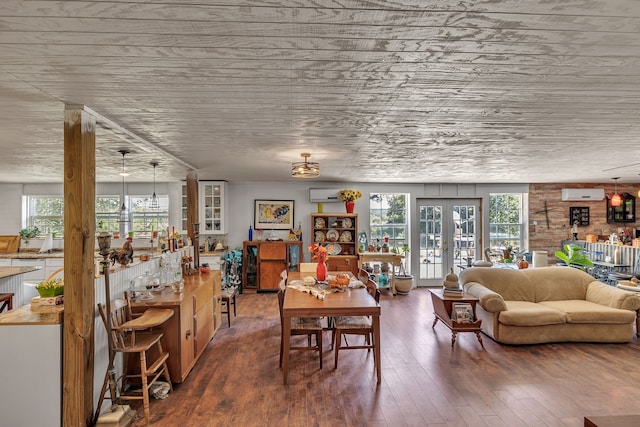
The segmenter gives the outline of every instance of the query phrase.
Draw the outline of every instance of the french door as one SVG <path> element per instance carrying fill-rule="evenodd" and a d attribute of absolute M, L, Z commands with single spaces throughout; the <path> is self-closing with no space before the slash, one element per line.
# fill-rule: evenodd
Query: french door
<path fill-rule="evenodd" d="M 461 270 L 457 265 L 467 265 L 477 258 L 481 258 L 481 254 L 475 252 L 478 247 L 479 225 L 479 200 L 473 199 L 418 199 L 417 206 L 418 229 L 420 233 L 418 254 L 419 259 L 413 258 L 413 265 L 419 265 L 417 282 L 417 286 L 442 286 L 445 277 L 453 267 L 455 274 L 459 274 Z"/>

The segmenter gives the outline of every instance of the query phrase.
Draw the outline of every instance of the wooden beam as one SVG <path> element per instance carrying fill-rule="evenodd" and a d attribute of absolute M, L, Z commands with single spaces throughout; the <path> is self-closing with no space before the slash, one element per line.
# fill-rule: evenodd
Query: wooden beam
<path fill-rule="evenodd" d="M 195 234 L 193 228 L 193 224 L 199 223 L 198 186 L 198 179 L 196 171 L 189 171 L 187 174 L 187 233 L 194 245 L 194 266 L 199 268 L 199 239 Z"/>
<path fill-rule="evenodd" d="M 90 425 L 93 416 L 94 346 L 95 279 L 94 272 L 95 237 L 95 136 L 96 120 L 90 114 L 79 109 L 65 109 L 64 126 L 64 271 L 65 294 L 63 338 L 64 345 L 63 368 L 63 426 L 75 426 Z"/>

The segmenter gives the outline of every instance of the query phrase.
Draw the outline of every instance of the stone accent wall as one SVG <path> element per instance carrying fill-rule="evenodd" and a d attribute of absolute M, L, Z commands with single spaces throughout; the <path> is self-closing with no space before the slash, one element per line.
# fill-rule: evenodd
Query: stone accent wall
<path fill-rule="evenodd" d="M 640 228 L 640 220 L 633 223 L 617 223 L 607 224 L 606 219 L 606 200 L 589 202 L 581 201 L 562 201 L 561 192 L 562 188 L 604 188 L 606 196 L 611 196 L 614 192 L 614 183 L 601 184 L 529 184 L 529 250 L 547 250 L 552 261 L 554 252 L 560 249 L 562 240 L 573 238 L 569 221 L 569 207 L 589 207 L 590 215 L 590 221 L 589 226 L 579 226 L 578 231 L 578 240 L 584 240 L 587 234 L 608 235 L 612 233 L 621 231 L 623 227 L 628 226 L 632 228 Z M 626 192 L 637 196 L 640 184 L 622 184 L 618 183 L 617 188 L 618 193 Z M 636 199 L 636 218 L 638 218 L 638 204 L 640 200 Z"/>

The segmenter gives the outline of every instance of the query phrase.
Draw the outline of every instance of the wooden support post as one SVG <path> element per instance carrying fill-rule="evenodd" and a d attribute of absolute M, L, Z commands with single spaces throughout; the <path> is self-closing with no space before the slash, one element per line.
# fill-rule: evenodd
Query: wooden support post
<path fill-rule="evenodd" d="M 194 233 L 193 224 L 199 223 L 199 210 L 198 199 L 199 195 L 198 190 L 198 182 L 197 173 L 194 171 L 188 171 L 187 176 L 187 232 L 194 246 L 194 267 L 199 269 L 199 237 Z"/>
<path fill-rule="evenodd" d="M 63 340 L 64 344 L 63 369 L 63 426 L 91 425 L 93 412 L 94 348 L 95 278 L 94 274 L 95 236 L 95 118 L 80 108 L 68 106 L 65 110 L 64 121 L 64 271 L 65 294 Z"/>

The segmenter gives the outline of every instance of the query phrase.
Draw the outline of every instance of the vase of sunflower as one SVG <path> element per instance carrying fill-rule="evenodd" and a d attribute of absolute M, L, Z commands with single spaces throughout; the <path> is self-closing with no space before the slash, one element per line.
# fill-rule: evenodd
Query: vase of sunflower
<path fill-rule="evenodd" d="M 358 190 L 349 189 L 339 190 L 338 195 L 339 199 L 345 203 L 346 213 L 354 213 L 355 201 L 361 197 L 362 193 Z"/>

